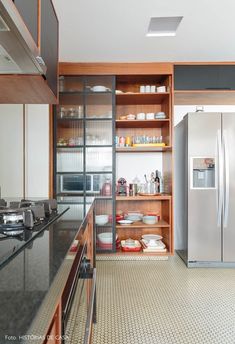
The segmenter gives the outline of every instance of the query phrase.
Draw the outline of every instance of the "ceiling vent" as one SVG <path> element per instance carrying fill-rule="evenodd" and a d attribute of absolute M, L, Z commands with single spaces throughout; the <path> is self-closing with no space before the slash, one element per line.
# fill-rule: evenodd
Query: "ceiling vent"
<path fill-rule="evenodd" d="M 151 37 L 170 36 L 174 36 L 176 35 L 176 31 L 179 25 L 183 18 L 182 16 L 179 16 L 175 17 L 153 17 L 151 18 L 147 34 L 146 35 L 147 37 Z"/>

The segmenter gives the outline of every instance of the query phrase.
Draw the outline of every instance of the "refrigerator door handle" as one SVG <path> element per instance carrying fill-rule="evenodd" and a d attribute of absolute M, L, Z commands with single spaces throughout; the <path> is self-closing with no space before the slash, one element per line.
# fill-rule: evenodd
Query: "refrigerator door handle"
<path fill-rule="evenodd" d="M 216 149 L 217 165 L 217 188 L 216 186 L 217 194 L 217 226 L 220 227 L 221 227 L 222 214 L 223 196 L 223 164 L 222 160 L 223 156 L 222 153 L 221 134 L 221 130 L 218 130 L 217 133 Z"/>
<path fill-rule="evenodd" d="M 223 202 L 223 227 L 226 228 L 228 224 L 228 219 L 229 199 L 229 156 L 228 145 L 227 134 L 226 130 L 224 130 L 223 135 L 223 146 L 224 166 L 224 174 L 223 172 L 224 178 L 224 183 Z"/>

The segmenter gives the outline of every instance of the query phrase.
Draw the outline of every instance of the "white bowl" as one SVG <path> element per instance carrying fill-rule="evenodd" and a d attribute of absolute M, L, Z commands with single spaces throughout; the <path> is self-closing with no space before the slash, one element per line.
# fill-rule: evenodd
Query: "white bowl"
<path fill-rule="evenodd" d="M 108 223 L 109 217 L 108 215 L 96 215 L 95 218 L 95 223 L 100 226 L 104 225 Z"/>
<path fill-rule="evenodd" d="M 161 240 L 163 237 L 159 235 L 155 234 L 144 234 L 146 235 L 142 235 L 142 237 L 143 239 L 148 241 L 151 240 Z"/>
<path fill-rule="evenodd" d="M 133 223 L 133 221 L 131 220 L 126 220 L 128 219 L 124 220 L 119 220 L 118 223 L 122 225 L 129 225 Z"/>
<path fill-rule="evenodd" d="M 105 233 L 100 233 L 97 235 L 100 242 L 100 243 L 105 244 L 111 244 L 113 240 L 113 233 L 111 232 L 103 232 Z"/>
<path fill-rule="evenodd" d="M 143 218 L 139 215 L 132 214 L 128 215 L 124 218 L 127 220 L 129 220 L 133 222 L 141 221 L 142 219 Z"/>
<path fill-rule="evenodd" d="M 104 92 L 108 89 L 104 86 L 98 85 L 97 86 L 93 86 L 91 89 L 92 91 L 97 92 Z"/>
<path fill-rule="evenodd" d="M 157 223 L 157 216 L 143 216 L 143 223 L 147 224 L 152 225 Z"/>

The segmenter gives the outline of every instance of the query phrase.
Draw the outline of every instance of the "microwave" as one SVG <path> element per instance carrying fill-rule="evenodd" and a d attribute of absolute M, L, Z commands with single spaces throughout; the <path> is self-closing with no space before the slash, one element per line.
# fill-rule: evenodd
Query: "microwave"
<path fill-rule="evenodd" d="M 95 193 L 100 193 L 100 188 L 101 176 L 96 174 L 86 174 L 84 179 L 84 175 L 78 175 L 72 174 L 74 175 L 61 175 L 60 178 L 60 192 L 63 193 L 78 193 L 83 194 L 85 190 L 87 194 L 88 193 L 92 194 Z M 85 182 L 85 189 L 84 188 L 84 180 Z"/>

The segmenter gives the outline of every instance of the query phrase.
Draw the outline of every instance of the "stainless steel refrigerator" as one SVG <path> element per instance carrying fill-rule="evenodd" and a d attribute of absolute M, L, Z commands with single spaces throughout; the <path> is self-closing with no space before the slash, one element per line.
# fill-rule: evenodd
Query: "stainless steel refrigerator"
<path fill-rule="evenodd" d="M 200 112 L 196 113 L 188 113 L 175 128 L 175 235 L 177 239 L 177 252 L 189 267 L 206 266 L 231 266 L 235 266 L 235 113 L 209 113 Z"/>

